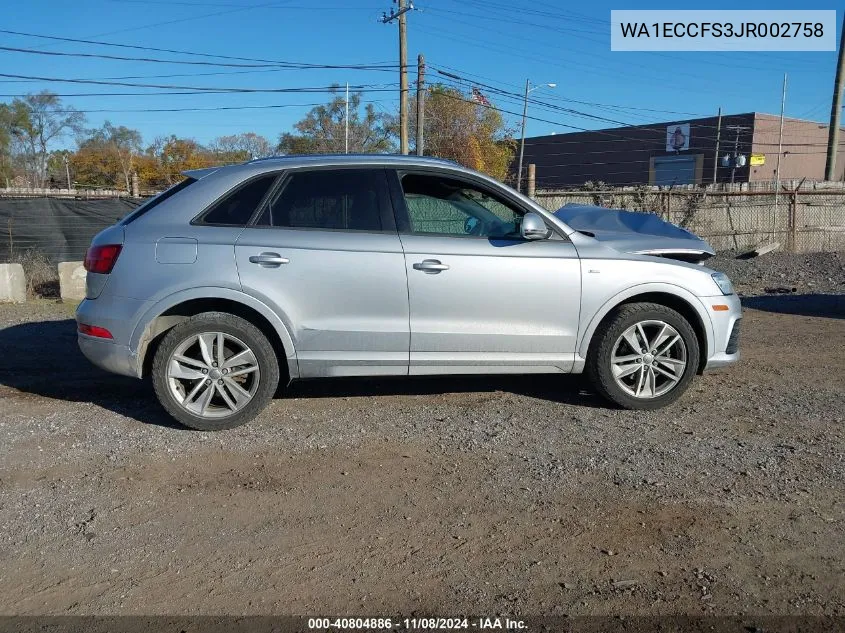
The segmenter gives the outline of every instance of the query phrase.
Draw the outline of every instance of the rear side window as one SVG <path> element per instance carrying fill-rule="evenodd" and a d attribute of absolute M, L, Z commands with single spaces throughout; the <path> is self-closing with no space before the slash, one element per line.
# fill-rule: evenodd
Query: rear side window
<path fill-rule="evenodd" d="M 219 200 L 205 213 L 201 219 L 202 224 L 230 226 L 245 226 L 264 198 L 276 179 L 277 174 L 269 174 L 250 181 L 240 187 L 234 191 L 227 194 Z"/>
<path fill-rule="evenodd" d="M 370 231 L 383 231 L 382 215 L 387 201 L 387 185 L 383 170 L 320 170 L 292 173 L 281 190 L 272 197 L 257 224 L 275 227 Z"/>
<path fill-rule="evenodd" d="M 196 179 L 190 178 L 186 179 L 164 191 L 146 202 L 126 216 L 122 222 L 123 225 L 127 225 L 151 210 L 172 196 L 196 182 Z"/>

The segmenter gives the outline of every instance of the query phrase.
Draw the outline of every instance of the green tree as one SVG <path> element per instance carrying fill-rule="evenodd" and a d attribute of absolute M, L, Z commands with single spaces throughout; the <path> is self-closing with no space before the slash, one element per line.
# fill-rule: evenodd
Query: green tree
<path fill-rule="evenodd" d="M 19 132 L 26 120 L 27 116 L 22 102 L 16 101 L 11 104 L 0 103 L 0 184 L 9 187 L 16 174 L 15 150 L 19 136 Z"/>
<path fill-rule="evenodd" d="M 503 181 L 514 157 L 516 146 L 512 131 L 506 127 L 503 117 L 496 109 L 479 104 L 457 89 L 438 84 L 430 88 L 425 99 L 424 142 L 424 154 L 449 159 Z M 416 129 L 415 100 L 411 107 L 410 130 Z M 411 133 L 412 142 L 415 135 Z"/>
<path fill-rule="evenodd" d="M 19 145 L 26 176 L 31 186 L 38 188 L 44 187 L 47 179 L 48 157 L 53 144 L 69 133 L 81 133 L 85 118 L 83 114 L 70 107 L 65 107 L 57 95 L 48 91 L 44 91 L 28 95 L 22 99 L 13 101 L 12 106 L 19 114 L 16 120 L 12 133 Z"/>
<path fill-rule="evenodd" d="M 287 154 L 344 153 L 346 145 L 346 103 L 345 96 L 335 96 L 328 104 L 315 107 L 307 113 L 303 119 L 294 125 L 296 133 L 281 133 L 277 149 L 280 153 Z M 393 141 L 392 122 L 390 115 L 376 112 L 373 104 L 368 104 L 362 109 L 361 93 L 352 93 L 349 100 L 348 145 L 349 153 L 385 153 L 393 151 L 396 147 Z"/>

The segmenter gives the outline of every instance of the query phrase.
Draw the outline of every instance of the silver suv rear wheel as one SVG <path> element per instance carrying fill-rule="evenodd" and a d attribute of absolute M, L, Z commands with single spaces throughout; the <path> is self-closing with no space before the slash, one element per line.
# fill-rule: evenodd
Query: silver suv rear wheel
<path fill-rule="evenodd" d="M 218 430 L 236 427 L 252 419 L 269 403 L 278 385 L 279 377 L 278 361 L 275 351 L 266 336 L 254 325 L 245 319 L 223 312 L 208 312 L 194 316 L 172 328 L 162 340 L 156 351 L 152 368 L 152 379 L 157 397 L 168 413 L 184 425 L 201 430 Z"/>
<path fill-rule="evenodd" d="M 256 357 L 248 345 L 236 337 L 219 331 L 211 331 L 189 336 L 181 342 L 170 356 L 168 363 L 168 384 L 172 396 L 189 412 L 207 418 L 220 418 L 229 416 L 244 408 L 253 398 L 260 383 L 260 371 Z"/>

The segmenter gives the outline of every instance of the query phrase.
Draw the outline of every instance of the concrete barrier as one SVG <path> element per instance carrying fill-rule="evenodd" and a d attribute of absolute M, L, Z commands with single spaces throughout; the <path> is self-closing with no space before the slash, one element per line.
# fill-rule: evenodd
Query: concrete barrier
<path fill-rule="evenodd" d="M 24 303 L 26 300 L 26 282 L 23 267 L 19 264 L 0 264 L 0 302 Z"/>
<path fill-rule="evenodd" d="M 59 294 L 63 301 L 82 301 L 85 297 L 85 269 L 82 265 L 82 262 L 59 262 Z"/>
<path fill-rule="evenodd" d="M 85 286 L 86 278 L 86 272 L 81 261 L 73 262 L 60 262 L 58 265 L 58 271 L 60 290 L 60 295 L 62 300 L 80 301 L 85 298 L 86 290 Z"/>

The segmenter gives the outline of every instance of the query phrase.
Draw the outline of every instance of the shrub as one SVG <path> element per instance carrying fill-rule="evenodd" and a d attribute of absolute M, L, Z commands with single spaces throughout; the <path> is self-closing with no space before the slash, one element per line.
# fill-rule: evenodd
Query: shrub
<path fill-rule="evenodd" d="M 18 263 L 22 265 L 26 278 L 28 298 L 49 297 L 59 297 L 59 283 L 57 267 L 52 263 L 47 255 L 36 249 L 30 248 L 22 252 L 13 254 L 9 260 L 13 263 Z"/>

